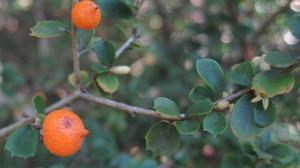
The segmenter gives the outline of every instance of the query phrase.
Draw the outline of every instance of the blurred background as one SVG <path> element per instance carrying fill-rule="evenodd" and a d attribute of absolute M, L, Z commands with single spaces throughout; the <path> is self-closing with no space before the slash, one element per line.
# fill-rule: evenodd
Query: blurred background
<path fill-rule="evenodd" d="M 132 71 L 129 75 L 119 76 L 120 82 L 120 89 L 109 98 L 122 102 L 147 108 L 152 108 L 154 99 L 159 96 L 169 97 L 180 105 L 181 110 L 186 109 L 191 102 L 188 97 L 190 90 L 201 82 L 195 71 L 195 59 L 207 57 L 217 60 L 226 71 L 233 65 L 247 59 L 251 59 L 255 56 L 260 56 L 269 51 L 276 50 L 286 51 L 295 56 L 299 56 L 300 48 L 299 40 L 293 36 L 288 27 L 289 19 L 300 11 L 300 0 L 289 1 L 285 0 L 144 0 L 134 19 L 118 19 L 104 18 L 101 25 L 96 31 L 96 36 L 104 38 L 115 42 L 117 47 L 121 46 L 131 34 L 133 28 L 139 29 L 142 36 L 116 61 L 115 65 L 131 65 Z M 219 167 L 225 154 L 231 153 L 238 154 L 243 153 L 240 142 L 235 138 L 229 130 L 216 138 L 204 131 L 199 131 L 191 135 L 181 135 L 182 142 L 180 150 L 170 158 L 163 157 L 153 158 L 150 152 L 145 150 L 145 142 L 144 137 L 148 129 L 157 120 L 140 116 L 133 117 L 121 112 L 88 102 L 76 101 L 70 105 L 84 120 L 87 128 L 92 132 L 86 139 L 80 152 L 73 156 L 63 159 L 55 157 L 46 150 L 40 140 L 36 157 L 25 160 L 12 156 L 3 148 L 5 140 L 0 140 L 0 167 L 49 167 L 54 168 L 75 167 L 149 168 L 160 167 L 166 168 L 173 167 L 184 168 L 203 167 L 208 168 Z M 48 106 L 72 91 L 71 85 L 67 81 L 67 76 L 72 73 L 71 41 L 67 35 L 56 38 L 40 39 L 30 36 L 30 29 L 38 20 L 58 20 L 66 22 L 70 21 L 71 0 L 0 0 L 0 128 L 8 125 L 21 118 L 23 114 L 32 113 L 31 97 L 38 93 L 46 96 Z M 298 152 L 300 148 L 300 98 L 299 80 L 297 80 L 295 88 L 290 94 L 276 98 L 277 112 L 277 122 L 269 130 L 274 140 L 287 143 Z M 97 62 L 96 56 L 92 53 L 87 53 L 80 58 L 82 69 L 92 73 L 90 65 Z M 273 20 L 260 30 L 262 24 L 279 9 L 283 10 Z M 295 168 L 300 165 L 296 160 L 290 167 Z M 228 86 L 228 91 L 233 87 Z"/>

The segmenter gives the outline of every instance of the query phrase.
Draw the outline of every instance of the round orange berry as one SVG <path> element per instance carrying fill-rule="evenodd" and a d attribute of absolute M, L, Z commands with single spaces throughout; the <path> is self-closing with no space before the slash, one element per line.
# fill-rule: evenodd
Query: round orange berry
<path fill-rule="evenodd" d="M 42 129 L 43 131 L 43 142 L 46 147 L 52 154 L 62 157 L 66 157 L 75 154 L 79 150 L 84 139 L 89 133 L 89 131 L 85 129 L 82 121 L 80 117 L 73 112 L 69 110 L 65 109 L 60 109 L 49 113 L 45 118 Z"/>
<path fill-rule="evenodd" d="M 72 6 L 71 17 L 72 21 L 74 25 L 81 29 L 88 30 L 95 29 L 99 24 L 101 21 L 101 12 L 99 8 L 95 2 L 88 0 L 83 0 L 74 4 L 73 8 Z"/>

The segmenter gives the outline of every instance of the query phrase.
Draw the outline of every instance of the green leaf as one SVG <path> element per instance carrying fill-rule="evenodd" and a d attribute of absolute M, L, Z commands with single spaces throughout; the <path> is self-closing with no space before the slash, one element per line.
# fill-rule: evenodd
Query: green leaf
<path fill-rule="evenodd" d="M 238 100 L 234 106 L 231 116 L 230 121 L 230 126 L 235 136 L 241 140 L 248 140 L 254 137 L 263 131 L 263 129 L 257 126 L 254 120 L 253 113 L 254 109 L 254 105 L 251 101 L 251 97 L 249 94 L 243 96 Z"/>
<path fill-rule="evenodd" d="M 23 126 L 25 127 L 20 127 L 15 130 L 8 138 L 5 144 L 5 149 L 9 151 L 10 152 L 12 156 L 17 156 L 26 159 L 34 156 L 37 150 L 38 140 L 38 131 L 30 126 Z"/>
<path fill-rule="evenodd" d="M 209 92 L 206 88 L 199 86 L 194 88 L 190 91 L 189 96 L 190 100 L 193 100 L 191 101 L 196 102 L 200 100 L 207 99 L 211 98 L 211 96 Z"/>
<path fill-rule="evenodd" d="M 253 150 L 258 156 L 258 157 L 267 161 L 270 161 L 273 157 L 273 156 L 263 151 L 258 144 L 254 141 L 253 141 L 249 144 L 251 144 Z"/>
<path fill-rule="evenodd" d="M 260 94 L 264 97 L 271 97 L 282 94 L 290 92 L 294 86 L 295 82 L 295 78 L 290 74 L 282 74 L 272 71 L 265 71 L 256 75 L 253 80 L 252 87 L 256 92 Z"/>
<path fill-rule="evenodd" d="M 278 68 L 282 68 L 287 67 L 295 63 L 296 63 L 296 61 L 293 57 L 286 53 L 278 51 L 273 51 L 275 52 L 271 52 L 267 54 L 267 55 L 263 57 L 266 63 L 267 63 L 273 66 Z"/>
<path fill-rule="evenodd" d="M 92 70 L 93 70 L 99 74 L 104 73 L 109 71 L 109 69 L 105 67 L 100 64 L 94 64 L 91 66 Z"/>
<path fill-rule="evenodd" d="M 239 162 L 239 158 L 235 155 L 231 154 L 225 154 L 225 155 L 222 160 L 221 164 L 221 168 L 239 168 L 241 167 Z"/>
<path fill-rule="evenodd" d="M 254 111 L 254 119 L 256 124 L 262 127 L 267 127 L 271 125 L 275 120 L 276 116 L 276 109 L 274 103 L 270 102 L 270 103 L 267 109 L 265 111 L 261 103 L 259 103 L 255 106 Z"/>
<path fill-rule="evenodd" d="M 101 73 L 103 74 L 99 74 L 96 78 L 96 81 L 98 85 L 104 92 L 112 94 L 113 93 L 119 88 L 119 82 L 118 78 L 114 75 L 112 75 L 108 73 Z"/>
<path fill-rule="evenodd" d="M 171 125 L 166 123 L 155 123 L 149 130 L 145 137 L 146 141 L 146 148 L 147 150 L 151 150 L 154 156 L 162 155 L 165 156 L 169 156 L 173 154 L 179 149 L 180 145 L 180 139 L 179 134 L 175 128 Z"/>
<path fill-rule="evenodd" d="M 197 116 L 207 114 L 211 112 L 214 106 L 214 104 L 208 99 L 204 99 L 206 100 L 201 100 L 193 104 L 188 108 L 187 113 L 188 116 Z"/>
<path fill-rule="evenodd" d="M 115 59 L 115 47 L 114 43 L 111 42 L 103 39 L 96 39 L 94 42 L 94 48 L 93 48 L 95 53 L 102 65 L 103 65 L 110 68 L 113 64 Z"/>
<path fill-rule="evenodd" d="M 133 15 L 133 9 L 130 4 L 125 2 L 126 1 L 120 0 L 97 0 L 96 3 L 100 6 L 101 10 L 102 13 L 104 17 L 112 18 L 123 19 L 131 18 Z"/>
<path fill-rule="evenodd" d="M 158 112 L 162 114 L 166 114 L 170 115 L 179 116 L 180 112 L 180 111 L 177 105 L 176 104 L 176 103 L 169 99 L 164 97 L 158 97 L 160 98 L 156 98 L 154 102 L 154 106 L 153 108 Z"/>
<path fill-rule="evenodd" d="M 95 34 L 95 30 L 87 30 L 77 29 L 76 35 L 77 39 L 78 46 L 78 50 L 81 51 L 87 48 L 91 42 Z"/>
<path fill-rule="evenodd" d="M 277 160 L 282 163 L 288 163 L 292 161 L 294 156 L 293 157 L 293 153 L 292 151 L 289 147 L 288 145 L 284 144 L 276 144 L 272 145 L 268 148 L 266 152 L 270 154 Z"/>
<path fill-rule="evenodd" d="M 245 86 L 251 86 L 253 77 L 254 77 L 255 73 L 254 69 L 252 65 L 249 61 L 246 61 L 246 62 L 233 66 L 231 70 L 227 75 L 228 80 L 233 83 Z"/>
<path fill-rule="evenodd" d="M 87 71 L 81 70 L 80 73 L 80 84 L 82 85 L 86 85 L 88 83 L 89 79 L 89 75 Z M 76 85 L 76 81 L 75 74 L 73 73 L 68 76 L 68 80 L 71 85 L 75 87 Z"/>
<path fill-rule="evenodd" d="M 175 124 L 176 129 L 181 133 L 184 134 L 191 134 L 199 130 L 199 129 L 201 125 L 200 126 L 200 121 L 196 120 L 185 120 L 183 121 L 177 121 Z"/>
<path fill-rule="evenodd" d="M 300 39 L 300 28 L 299 30 L 300 24 L 300 14 L 297 14 L 293 16 L 289 22 L 289 27 L 292 33 L 296 38 Z"/>
<path fill-rule="evenodd" d="M 211 59 L 199 59 L 201 60 L 197 60 L 196 67 L 198 73 L 202 79 L 210 89 L 211 89 L 216 93 L 221 94 L 223 91 L 225 86 L 224 73 L 222 69 L 217 62 Z"/>
<path fill-rule="evenodd" d="M 204 118 L 203 125 L 204 130 L 207 131 L 213 135 L 216 136 L 219 134 L 221 134 L 226 130 L 227 126 L 227 122 L 225 117 L 224 114 L 215 112 L 213 112 L 209 114 Z"/>
<path fill-rule="evenodd" d="M 68 26 L 64 23 L 59 21 L 48 20 L 46 21 L 38 21 L 35 26 L 30 29 L 31 30 L 31 34 L 29 35 L 34 36 L 40 38 L 47 38 L 60 36 L 64 34 L 69 30 Z"/>
<path fill-rule="evenodd" d="M 45 105 L 46 107 L 45 101 L 43 97 L 39 95 L 37 95 L 32 98 L 32 102 L 34 106 L 35 107 L 37 112 L 41 114 L 45 114 Z"/>

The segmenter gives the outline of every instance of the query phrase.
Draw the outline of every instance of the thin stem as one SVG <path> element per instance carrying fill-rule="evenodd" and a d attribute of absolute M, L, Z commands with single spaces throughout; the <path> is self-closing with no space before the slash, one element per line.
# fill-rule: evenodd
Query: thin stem
<path fill-rule="evenodd" d="M 34 122 L 34 117 L 32 116 L 30 117 L 24 118 L 10 125 L 0 129 L 0 139 L 5 137 L 15 130 L 16 129 L 22 126 L 30 124 Z"/>
<path fill-rule="evenodd" d="M 71 33 L 72 49 L 73 65 L 75 77 L 75 81 L 77 90 L 80 89 L 80 66 L 78 54 L 78 49 L 76 35 L 76 28 L 74 24 L 72 24 Z"/>
<path fill-rule="evenodd" d="M 214 104 L 218 104 L 218 103 L 223 101 L 227 101 L 231 102 L 245 94 L 251 91 L 253 89 L 249 88 L 245 88 L 245 89 L 240 90 L 234 93 L 227 96 L 216 101 Z"/>
<path fill-rule="evenodd" d="M 156 118 L 163 120 L 173 121 L 177 121 L 182 119 L 181 118 L 176 116 L 167 115 L 163 115 L 155 111 L 147 109 L 134 106 L 125 104 L 125 103 L 118 102 L 104 98 L 95 96 L 91 94 L 87 93 L 83 93 L 79 96 L 82 98 L 89 101 L 93 102 L 110 107 L 116 109 L 126 112 L 133 116 L 140 115 L 150 116 Z"/>
<path fill-rule="evenodd" d="M 131 37 L 127 39 L 127 40 L 116 52 L 116 58 L 120 57 L 121 54 L 133 43 L 136 38 L 133 34 Z"/>

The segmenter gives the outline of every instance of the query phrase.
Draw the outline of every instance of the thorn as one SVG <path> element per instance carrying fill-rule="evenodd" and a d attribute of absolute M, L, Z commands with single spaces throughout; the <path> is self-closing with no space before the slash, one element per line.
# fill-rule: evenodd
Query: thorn
<path fill-rule="evenodd" d="M 268 108 L 269 104 L 269 98 L 264 98 L 262 99 L 264 111 L 265 110 Z"/>
<path fill-rule="evenodd" d="M 255 103 L 261 101 L 263 98 L 259 95 L 257 96 L 250 101 L 253 103 Z"/>

